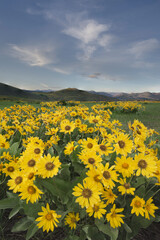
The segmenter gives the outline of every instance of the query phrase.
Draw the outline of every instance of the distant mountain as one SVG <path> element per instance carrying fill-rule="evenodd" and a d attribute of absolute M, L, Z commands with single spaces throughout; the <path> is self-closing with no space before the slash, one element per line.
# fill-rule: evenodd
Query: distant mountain
<path fill-rule="evenodd" d="M 102 92 L 88 91 L 93 93 L 95 94 L 113 97 L 114 98 L 116 98 L 123 101 L 138 100 L 147 100 L 160 101 L 160 93 L 147 92 L 137 93 L 132 93 L 116 92 Z"/>
<path fill-rule="evenodd" d="M 123 93 L 115 95 L 118 99 L 123 100 L 149 100 L 156 101 L 160 101 L 160 93 L 144 92 L 140 93 Z"/>
<path fill-rule="evenodd" d="M 0 96 L 8 99 L 9 98 L 15 98 L 29 100 L 51 101 L 56 101 L 63 100 L 67 101 L 71 100 L 76 101 L 114 101 L 114 99 L 110 97 L 101 95 L 94 94 L 92 93 L 74 88 L 69 88 L 57 91 L 46 92 L 36 91 L 32 91 L 24 90 L 10 86 L 6 84 L 2 83 L 0 83 Z"/>
<path fill-rule="evenodd" d="M 35 90 L 37 91 L 24 90 L 17 88 L 11 86 L 3 83 L 0 83 L 0 97 L 7 98 L 15 98 L 27 100 L 31 100 L 50 101 L 57 101 L 61 100 L 70 101 L 70 100 L 77 101 L 115 101 L 119 100 L 123 101 L 138 100 L 149 100 L 160 101 L 160 93 L 147 92 L 137 93 L 130 93 L 106 92 L 86 91 L 77 89 L 75 88 L 70 88 L 64 89 L 57 91 L 51 91 L 48 89 L 47 91 Z"/>

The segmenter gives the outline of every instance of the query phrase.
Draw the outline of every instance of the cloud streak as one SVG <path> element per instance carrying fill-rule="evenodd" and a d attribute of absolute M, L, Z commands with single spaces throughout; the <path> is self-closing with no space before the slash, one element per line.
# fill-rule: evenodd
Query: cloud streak
<path fill-rule="evenodd" d="M 130 48 L 129 48 L 128 52 L 137 58 L 137 59 L 143 57 L 147 54 L 155 50 L 160 47 L 159 41 L 157 39 L 153 38 L 145 40 L 142 41 L 139 41 L 135 43 L 134 42 Z"/>
<path fill-rule="evenodd" d="M 10 51 L 11 55 L 16 58 L 23 62 L 24 62 L 30 66 L 36 66 L 40 67 L 45 66 L 50 63 L 54 61 L 45 55 L 51 51 L 51 49 L 49 48 L 43 49 L 43 50 L 39 48 L 35 47 L 28 47 L 20 46 L 13 44 L 9 44 L 10 46 Z"/>

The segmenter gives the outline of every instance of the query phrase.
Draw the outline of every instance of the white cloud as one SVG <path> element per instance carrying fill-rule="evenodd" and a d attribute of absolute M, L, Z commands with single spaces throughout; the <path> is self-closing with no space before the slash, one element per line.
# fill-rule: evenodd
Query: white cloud
<path fill-rule="evenodd" d="M 79 47 L 83 52 L 82 53 L 78 53 L 77 56 L 78 59 L 84 61 L 89 60 L 92 55 L 96 49 L 96 46 L 92 45 L 90 45 L 80 44 Z"/>
<path fill-rule="evenodd" d="M 81 21 L 78 25 L 69 26 L 65 29 L 63 31 L 64 33 L 77 39 L 81 41 L 85 44 L 87 44 L 98 39 L 98 38 L 101 33 L 106 31 L 109 30 L 109 26 L 105 24 L 100 24 L 96 22 L 97 21 L 90 19 L 92 20 L 85 20 Z"/>
<path fill-rule="evenodd" d="M 102 37 L 98 39 L 98 42 L 100 46 L 105 47 L 109 47 L 114 38 L 112 35 L 108 34 L 104 34 L 103 36 L 102 34 Z"/>
<path fill-rule="evenodd" d="M 153 51 L 158 48 L 160 47 L 159 41 L 157 39 L 153 38 L 149 39 L 137 42 L 132 44 L 133 45 L 129 48 L 128 52 L 132 54 L 137 58 L 141 58 L 142 57 L 146 54 Z"/>
<path fill-rule="evenodd" d="M 109 50 L 109 47 L 113 38 L 110 34 L 106 34 L 106 32 L 110 29 L 110 25 L 108 24 L 101 24 L 96 21 L 92 19 L 88 19 L 84 20 L 85 16 L 86 17 L 84 13 L 83 12 L 76 15 L 75 14 L 71 14 L 66 16 L 66 24 L 63 31 L 61 32 L 63 33 L 74 38 L 78 40 L 77 45 L 78 43 L 78 49 L 82 50 L 82 52 L 77 54 L 77 58 L 82 61 L 84 61 L 89 60 L 98 47 L 102 47 L 106 49 L 108 48 Z"/>
<path fill-rule="evenodd" d="M 21 61 L 22 61 L 31 66 L 37 66 L 41 67 L 46 65 L 52 62 L 54 61 L 45 55 L 51 52 L 50 51 L 53 49 L 49 48 L 44 49 L 44 48 L 31 47 L 17 46 L 19 45 L 10 44 L 11 50 L 11 55 L 16 58 L 17 58 Z"/>

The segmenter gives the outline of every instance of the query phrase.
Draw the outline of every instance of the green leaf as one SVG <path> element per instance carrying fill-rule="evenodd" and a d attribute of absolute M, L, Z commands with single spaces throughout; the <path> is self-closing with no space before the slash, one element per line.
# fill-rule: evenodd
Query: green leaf
<path fill-rule="evenodd" d="M 22 207 L 19 205 L 18 205 L 14 207 L 11 211 L 9 215 L 9 219 L 10 219 L 17 214 Z"/>
<path fill-rule="evenodd" d="M 21 138 L 21 133 L 18 131 L 16 131 L 12 136 L 10 141 L 10 145 L 13 145 L 13 143 L 20 142 Z"/>
<path fill-rule="evenodd" d="M 59 177 L 64 180 L 66 181 L 70 181 L 70 172 L 69 167 L 71 167 L 67 164 L 64 164 L 62 167 L 62 169 L 60 173 L 60 176 Z"/>
<path fill-rule="evenodd" d="M 38 202 L 32 204 L 31 202 L 28 202 L 28 204 L 25 202 L 23 202 L 23 206 L 24 212 L 27 216 L 31 217 L 36 218 L 38 214 L 38 212 L 39 212 L 43 211 L 41 210 L 42 204 L 41 204 Z"/>
<path fill-rule="evenodd" d="M 9 152 L 12 156 L 16 155 L 17 152 L 20 144 L 19 142 L 16 142 L 12 144 L 9 150 Z"/>
<path fill-rule="evenodd" d="M 89 226 L 88 231 L 88 235 L 91 239 L 98 240 L 105 240 L 104 237 L 104 235 L 98 231 L 97 227 L 93 226 Z"/>
<path fill-rule="evenodd" d="M 104 224 L 101 220 L 97 219 L 96 218 L 95 223 L 96 225 L 100 231 L 109 236 L 110 236 L 111 240 L 117 240 L 118 236 L 118 230 L 117 228 L 113 228 L 108 224 L 110 223 Z"/>
<path fill-rule="evenodd" d="M 53 147 L 52 147 L 48 149 L 48 153 L 53 157 L 55 155 Z"/>
<path fill-rule="evenodd" d="M 131 220 L 131 224 L 132 234 L 128 235 L 132 237 L 134 236 L 138 233 L 141 228 L 147 228 L 154 220 L 154 219 L 152 216 L 150 220 L 147 219 L 141 216 L 139 216 L 133 215 L 132 219 Z"/>
<path fill-rule="evenodd" d="M 132 231 L 132 229 L 125 223 L 124 222 L 123 226 L 126 232 L 131 233 Z"/>
<path fill-rule="evenodd" d="M 32 223 L 32 224 L 28 229 L 26 236 L 26 240 L 29 240 L 33 235 L 34 237 L 34 234 L 38 231 L 38 227 L 37 227 L 36 223 Z"/>
<path fill-rule="evenodd" d="M 133 183 L 133 187 L 138 188 L 140 185 L 145 184 L 145 180 L 146 182 L 145 177 L 141 176 L 139 177 L 137 177 L 135 183 Z"/>
<path fill-rule="evenodd" d="M 11 231 L 12 232 L 26 231 L 32 223 L 32 221 L 26 217 L 24 218 L 23 218 L 16 223 L 13 227 Z"/>
<path fill-rule="evenodd" d="M 66 204 L 67 203 L 69 199 L 67 195 L 70 188 L 70 186 L 69 182 L 67 182 L 61 179 L 55 177 L 52 179 L 37 179 L 40 184 L 44 187 L 54 196 L 59 197 L 64 204 Z"/>
<path fill-rule="evenodd" d="M 87 238 L 86 233 L 82 230 L 79 237 L 79 240 L 86 240 Z"/>
<path fill-rule="evenodd" d="M 146 186 L 142 185 L 135 191 L 135 195 L 140 196 L 138 197 L 143 198 L 145 194 L 145 187 Z"/>
<path fill-rule="evenodd" d="M 84 169 L 84 165 L 78 162 L 73 162 L 72 164 L 74 168 L 74 171 L 78 173 L 79 174 L 81 174 Z"/>
<path fill-rule="evenodd" d="M 15 198 L 7 198 L 0 200 L 0 209 L 5 209 L 12 208 L 16 207 L 17 204 L 17 200 L 16 202 Z"/>
<path fill-rule="evenodd" d="M 19 199 L 18 195 L 15 193 L 7 191 L 6 194 L 8 198 L 15 198 Z"/>

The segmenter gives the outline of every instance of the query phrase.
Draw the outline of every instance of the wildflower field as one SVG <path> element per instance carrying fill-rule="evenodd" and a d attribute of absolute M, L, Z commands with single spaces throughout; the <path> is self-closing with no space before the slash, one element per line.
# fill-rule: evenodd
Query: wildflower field
<path fill-rule="evenodd" d="M 0 220 L 0 239 L 14 239 L 14 234 L 25 232 L 20 239 L 34 239 L 87 240 L 131 240 L 142 228 L 146 228 L 154 222 L 160 222 L 160 161 L 159 124 L 156 125 L 156 129 L 152 128 L 151 123 L 147 126 L 143 123 L 152 119 L 154 115 L 143 117 L 145 122 L 137 120 L 144 115 L 138 115 L 142 110 L 145 116 L 147 105 L 135 102 L 107 103 L 103 102 L 99 103 L 86 104 L 78 102 L 70 102 L 65 106 L 63 102 L 42 102 L 40 106 L 24 105 L 16 105 L 0 109 Z M 13 219 L 10 235 L 4 235 L 6 226 Z M 138 114 L 136 118 L 128 118 L 133 114 Z M 120 121 L 124 119 L 124 126 Z"/>

